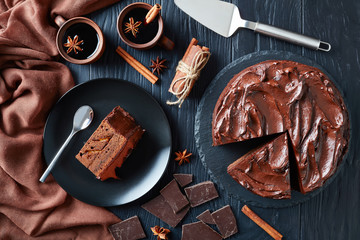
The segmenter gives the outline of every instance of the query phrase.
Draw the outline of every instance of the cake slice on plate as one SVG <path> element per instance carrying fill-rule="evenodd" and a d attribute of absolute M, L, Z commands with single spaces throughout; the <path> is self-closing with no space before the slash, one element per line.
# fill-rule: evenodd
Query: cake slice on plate
<path fill-rule="evenodd" d="M 76 156 L 76 158 L 98 178 L 103 181 L 109 178 L 117 178 L 115 171 L 116 167 L 121 167 L 126 158 L 130 155 L 145 131 L 141 126 L 137 124 L 131 115 L 119 106 L 117 106 L 107 115 Z"/>

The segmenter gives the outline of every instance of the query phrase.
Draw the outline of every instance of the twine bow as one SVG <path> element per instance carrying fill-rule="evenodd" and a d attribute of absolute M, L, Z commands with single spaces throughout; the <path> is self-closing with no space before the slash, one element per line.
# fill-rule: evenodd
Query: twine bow
<path fill-rule="evenodd" d="M 193 85 L 200 75 L 201 70 L 205 67 L 211 55 L 209 51 L 198 51 L 195 55 L 190 65 L 186 64 L 184 61 L 180 60 L 176 69 L 176 71 L 180 71 L 186 75 L 177 79 L 176 79 L 171 83 L 170 87 L 169 92 L 175 95 L 179 99 L 173 102 L 167 101 L 167 105 L 174 105 L 179 104 L 179 109 L 183 102 L 189 94 Z M 183 90 L 177 92 L 173 87 L 179 82 L 181 82 L 178 88 Z"/>

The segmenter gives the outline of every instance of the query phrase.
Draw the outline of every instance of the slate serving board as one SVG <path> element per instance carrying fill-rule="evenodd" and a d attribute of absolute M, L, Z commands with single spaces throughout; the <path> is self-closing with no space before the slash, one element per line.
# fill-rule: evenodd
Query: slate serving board
<path fill-rule="evenodd" d="M 227 166 L 249 151 L 273 138 L 272 136 L 241 142 L 212 147 L 212 116 L 215 105 L 220 95 L 232 77 L 244 69 L 250 66 L 266 60 L 290 60 L 316 67 L 325 73 L 336 86 L 342 92 L 338 87 L 335 80 L 319 65 L 315 62 L 307 58 L 289 52 L 281 51 L 260 51 L 262 52 L 251 53 L 240 58 L 231 63 L 218 73 L 206 90 L 202 98 L 197 111 L 195 122 L 195 138 L 201 161 L 215 181 L 224 188 L 227 193 L 236 198 L 254 206 L 277 208 L 287 207 L 304 202 L 316 195 L 329 185 L 336 177 L 345 164 L 347 157 L 347 153 L 343 159 L 334 175 L 328 179 L 322 187 L 304 195 L 297 191 L 292 190 L 291 195 L 291 199 L 274 199 L 261 197 L 249 191 L 236 182 L 232 178 L 227 172 Z M 346 98 L 344 100 L 346 105 Z"/>

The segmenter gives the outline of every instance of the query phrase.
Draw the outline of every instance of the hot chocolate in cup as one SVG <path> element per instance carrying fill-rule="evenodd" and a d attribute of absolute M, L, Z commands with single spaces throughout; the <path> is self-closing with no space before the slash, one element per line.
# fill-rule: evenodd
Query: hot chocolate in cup
<path fill-rule="evenodd" d="M 168 38 L 163 34 L 164 24 L 163 19 L 160 14 L 150 23 L 145 24 L 145 16 L 153 6 L 149 4 L 141 2 L 137 2 L 129 5 L 124 8 L 120 13 L 117 20 L 117 29 L 120 36 L 121 40 L 129 46 L 136 49 L 143 50 L 149 49 L 157 45 L 158 45 L 168 50 L 172 50 L 174 47 L 174 43 Z M 140 25 L 136 27 L 136 31 L 134 33 L 125 25 L 130 23 L 132 17 L 133 24 L 140 23 Z"/>
<path fill-rule="evenodd" d="M 77 64 L 88 64 L 92 63 L 96 61 L 100 58 L 103 53 L 105 49 L 105 43 L 104 36 L 101 30 L 97 24 L 88 18 L 84 17 L 76 17 L 66 20 L 61 16 L 57 16 L 55 19 L 55 22 L 59 27 L 56 38 L 56 45 L 59 52 L 62 57 L 66 60 L 72 63 Z"/>

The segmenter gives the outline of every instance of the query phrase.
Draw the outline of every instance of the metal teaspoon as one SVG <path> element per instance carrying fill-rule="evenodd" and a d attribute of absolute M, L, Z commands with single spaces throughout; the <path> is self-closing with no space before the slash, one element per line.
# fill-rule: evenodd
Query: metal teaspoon
<path fill-rule="evenodd" d="M 94 114 L 93 110 L 90 106 L 84 105 L 77 110 L 74 116 L 73 122 L 73 126 L 72 130 L 70 134 L 55 156 L 52 160 L 47 168 L 39 180 L 40 182 L 44 182 L 51 171 L 59 159 L 60 156 L 74 135 L 78 132 L 82 130 L 83 130 L 89 126 L 93 119 Z"/>

